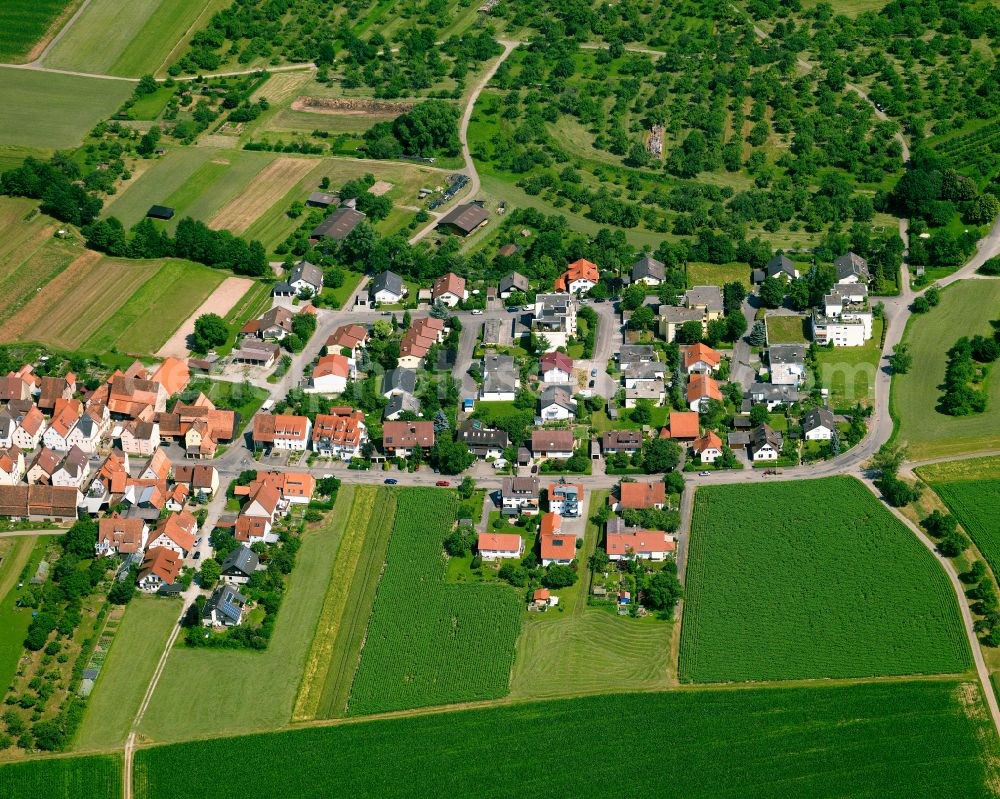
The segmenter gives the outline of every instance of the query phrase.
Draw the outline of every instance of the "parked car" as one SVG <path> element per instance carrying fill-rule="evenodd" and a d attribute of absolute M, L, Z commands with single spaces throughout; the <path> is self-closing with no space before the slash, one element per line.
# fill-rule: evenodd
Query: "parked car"
<path fill-rule="evenodd" d="M 200 551 L 196 551 L 193 556 L 194 561 L 195 560 L 199 560 L 201 557 L 201 553 Z"/>
<path fill-rule="evenodd" d="M 711 472 L 707 471 L 702 471 L 698 473 L 698 475 L 703 477 L 705 476 L 709 476 Z"/>
<path fill-rule="evenodd" d="M 508 311 L 512 313 L 519 312 L 520 308 L 517 306 L 513 306 L 509 308 L 508 307 Z"/>
<path fill-rule="evenodd" d="M 471 311 L 472 315 L 483 315 L 484 311 L 481 309 L 474 309 Z"/>
<path fill-rule="evenodd" d="M 598 373 L 598 371 L 596 368 L 591 370 L 591 377 L 596 377 Z"/>
<path fill-rule="evenodd" d="M 396 485 L 398 482 L 398 480 L 394 478 L 385 478 L 384 483 L 386 485 Z"/>
<path fill-rule="evenodd" d="M 594 388 L 595 386 L 595 381 L 590 379 L 588 387 L 590 388 Z"/>
<path fill-rule="evenodd" d="M 197 547 L 202 543 L 202 537 L 197 537 L 194 543 L 194 546 Z"/>
<path fill-rule="evenodd" d="M 450 486 L 450 482 L 445 480 L 440 480 L 436 482 L 436 486 L 441 487 L 448 487 Z"/>

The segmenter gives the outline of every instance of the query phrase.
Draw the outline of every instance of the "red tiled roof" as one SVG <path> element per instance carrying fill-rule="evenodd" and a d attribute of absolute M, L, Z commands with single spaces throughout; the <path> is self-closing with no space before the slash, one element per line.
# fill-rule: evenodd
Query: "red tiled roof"
<path fill-rule="evenodd" d="M 463 297 L 466 283 L 465 279 L 451 272 L 441 276 L 434 281 L 432 288 L 432 298 L 436 299 L 447 293 L 456 294 L 459 298 Z"/>
<path fill-rule="evenodd" d="M 508 534 L 504 533 L 490 533 L 488 532 L 479 534 L 478 545 L 479 551 L 491 551 L 516 552 L 520 550 L 522 543 L 522 539 L 520 535 L 515 533 Z"/>
<path fill-rule="evenodd" d="M 669 433 L 667 437 L 678 439 L 693 439 L 698 437 L 699 433 L 699 416 L 697 412 L 691 411 L 680 412 L 674 411 L 669 414 Z"/>
<path fill-rule="evenodd" d="M 577 280 L 588 280 L 595 283 L 599 282 L 599 270 L 597 265 L 585 259 L 578 259 L 567 266 L 566 270 L 555 282 L 555 289 L 565 291 L 569 284 Z"/>
<path fill-rule="evenodd" d="M 669 552 L 675 549 L 675 543 L 666 533 L 659 531 L 638 530 L 630 533 L 607 533 L 607 554 L 612 555 L 625 555 L 630 551 L 636 554 L 648 554 L 656 552 Z"/>
<path fill-rule="evenodd" d="M 721 355 L 714 349 L 700 342 L 692 345 L 688 345 L 680 348 L 684 361 L 685 370 L 689 368 L 697 362 L 701 361 L 713 367 L 721 363 Z"/>
<path fill-rule="evenodd" d="M 619 496 L 621 507 L 629 509 L 637 509 L 650 508 L 656 505 L 665 503 L 665 485 L 661 482 L 623 482 L 620 486 Z"/>
<path fill-rule="evenodd" d="M 687 396 L 689 402 L 705 397 L 721 401 L 723 398 L 717 381 L 706 375 L 700 374 L 696 374 L 691 376 L 688 387 Z"/>
<path fill-rule="evenodd" d="M 157 576 L 167 585 L 173 585 L 179 576 L 183 565 L 183 559 L 174 550 L 164 547 L 154 547 L 147 552 L 142 562 L 138 576 L 139 581 L 150 574 Z"/>

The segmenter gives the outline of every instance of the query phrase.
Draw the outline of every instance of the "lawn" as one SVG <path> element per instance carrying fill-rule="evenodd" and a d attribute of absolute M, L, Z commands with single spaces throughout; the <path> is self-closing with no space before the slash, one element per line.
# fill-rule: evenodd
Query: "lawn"
<path fill-rule="evenodd" d="M 182 603 L 159 597 L 137 596 L 128 606 L 89 700 L 84 720 L 74 742 L 74 748 L 83 751 L 115 748 L 124 743 L 169 636 L 180 616 Z"/>
<path fill-rule="evenodd" d="M 530 699 L 534 700 L 606 692 L 663 690 L 677 684 L 671 642 L 675 625 L 655 620 L 618 617 L 602 610 L 591 608 L 577 614 L 561 614 L 551 611 L 530 616 L 523 625 L 511 678 L 511 699 Z"/>
<path fill-rule="evenodd" d="M 809 318 L 805 316 L 781 314 L 783 315 L 768 314 L 766 318 L 767 334 L 767 340 L 769 344 L 800 343 L 808 343 L 811 337 Z"/>
<path fill-rule="evenodd" d="M 910 459 L 918 460 L 990 450 L 1000 448 L 1000 369 L 993 368 L 987 383 L 988 403 L 985 413 L 961 417 L 947 416 L 936 411 L 945 370 L 946 352 L 959 337 L 991 333 L 989 321 L 1000 316 L 1000 281 L 966 280 L 953 284 L 943 291 L 940 305 L 926 314 L 911 316 L 903 340 L 909 344 L 914 366 L 908 374 L 894 376 L 891 398 L 893 417 L 896 421 L 896 439 L 908 446 Z"/>
<path fill-rule="evenodd" d="M 943 680 L 797 688 L 698 691 L 601 696 L 381 720 L 139 750 L 136 756 L 136 799 L 221 799 L 236 796 L 252 799 L 280 796 L 480 797 L 490 799 L 513 796 L 706 798 L 729 797 L 871 797 L 909 799 L 914 796 L 990 797 L 998 745 L 976 685 Z M 635 768 L 622 765 L 629 731 L 654 763 Z M 263 768 L 232 769 L 220 780 L 218 764 L 236 761 L 268 764 Z"/>
<path fill-rule="evenodd" d="M 184 398 L 193 402 L 199 393 L 204 393 L 217 408 L 236 411 L 240 417 L 239 430 L 241 431 L 250 418 L 254 416 L 269 395 L 267 390 L 250 384 L 205 378 L 195 378 L 187 387 L 183 393 Z"/>
<path fill-rule="evenodd" d="M 225 273 L 192 262 L 170 259 L 164 261 L 155 274 L 131 295 L 122 307 L 87 339 L 83 348 L 99 352 L 114 349 L 126 352 L 141 354 L 155 353 L 226 277 Z"/>
<path fill-rule="evenodd" d="M 455 585 L 446 583 L 442 542 L 455 522 L 457 501 L 455 493 L 437 488 L 414 488 L 399 490 L 396 516 L 386 560 L 348 706 L 350 716 L 502 697 L 508 692 L 510 671 L 522 615 L 522 596 L 512 587 L 493 584 Z"/>
<path fill-rule="evenodd" d="M 324 602 L 331 573 L 354 494 L 353 486 L 345 485 L 340 490 L 334 510 L 318 525 L 311 526 L 306 534 L 277 619 L 274 633 L 266 652 L 190 649 L 182 645 L 174 646 L 141 727 L 142 734 L 155 741 L 169 741 L 201 736 L 215 736 L 273 728 L 286 724 L 290 720 L 303 669 Z"/>
<path fill-rule="evenodd" d="M 167 197 L 174 197 L 188 181 L 206 165 L 218 156 L 220 161 L 227 161 L 230 153 L 206 147 L 170 148 L 166 155 L 158 159 L 136 179 L 129 182 L 123 191 L 116 195 L 105 205 L 103 216 L 116 216 L 127 229 L 142 219 L 153 204 L 166 204 Z M 225 165 L 220 164 L 220 172 L 225 170 Z"/>
<path fill-rule="evenodd" d="M 344 283 L 337 288 L 329 287 L 324 287 L 322 293 L 323 299 L 335 301 L 335 308 L 342 308 L 358 286 L 364 275 L 363 273 L 350 271 L 344 271 Z"/>
<path fill-rule="evenodd" d="M 4 108 L 3 123 L 0 127 L 0 145 L 12 145 L 42 149 L 72 148 L 78 145 L 97 122 L 109 117 L 133 91 L 133 84 L 126 81 L 109 80 L 0 67 L 0 108 Z"/>
<path fill-rule="evenodd" d="M 722 264 L 691 262 L 687 265 L 687 279 L 688 287 L 703 285 L 710 285 L 721 286 L 730 282 L 738 282 L 750 289 L 750 267 L 748 263 L 737 262 Z"/>
<path fill-rule="evenodd" d="M 348 522 L 330 577 L 326 598 L 309 654 L 293 715 L 295 721 L 317 718 L 339 717 L 345 713 L 352 680 L 357 667 L 382 568 L 385 559 L 396 510 L 396 492 L 378 486 L 358 486 Z"/>
<path fill-rule="evenodd" d="M 118 0 L 92 0 L 84 12 L 46 58 L 46 66 L 68 70 L 133 77 L 155 72 L 205 8 L 205 0 L 132 0 L 124 5 Z"/>
<path fill-rule="evenodd" d="M 17 583 L 22 572 L 29 562 L 36 566 L 41 559 L 44 546 L 38 548 L 37 554 L 32 557 L 38 537 L 24 536 L 0 540 L 0 552 L 3 558 L 0 562 L 0 689 L 6 690 L 16 674 L 18 662 L 24 651 L 23 642 L 31 621 L 31 610 L 27 608 L 16 608 L 18 594 Z"/>
<path fill-rule="evenodd" d="M 838 347 L 831 349 L 823 347 L 817 348 L 817 359 L 819 364 L 822 386 L 830 391 L 830 404 L 837 409 L 847 409 L 859 402 L 865 405 L 871 405 L 874 401 L 874 388 L 876 371 L 881 358 L 881 338 L 885 320 L 878 318 L 873 320 L 873 337 L 861 347 Z"/>
<path fill-rule="evenodd" d="M 9 63 L 22 63 L 37 44 L 62 15 L 72 11 L 71 7 L 78 5 L 77 0 L 8 0 L 0 6 L 0 62 Z"/>
<path fill-rule="evenodd" d="M 688 566 L 679 671 L 682 682 L 711 682 L 862 677 L 888 675 L 958 673 L 970 668 L 970 654 L 952 588 L 932 555 L 858 480 L 841 477 L 767 485 L 703 487 L 696 492 Z"/>
<path fill-rule="evenodd" d="M 8 764 L 0 766 L 0 799 L 119 799 L 122 795 L 122 760 L 119 754 L 87 757 L 55 758 Z"/>

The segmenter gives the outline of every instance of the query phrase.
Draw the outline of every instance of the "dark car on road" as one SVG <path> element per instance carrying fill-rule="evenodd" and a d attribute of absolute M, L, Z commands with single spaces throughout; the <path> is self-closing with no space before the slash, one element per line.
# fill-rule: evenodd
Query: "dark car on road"
<path fill-rule="evenodd" d="M 386 485 L 396 485 L 398 482 L 398 480 L 394 478 L 385 478 L 384 483 Z"/>

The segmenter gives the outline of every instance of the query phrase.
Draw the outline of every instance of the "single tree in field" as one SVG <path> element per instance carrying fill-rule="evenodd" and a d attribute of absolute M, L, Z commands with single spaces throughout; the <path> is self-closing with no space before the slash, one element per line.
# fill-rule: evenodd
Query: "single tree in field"
<path fill-rule="evenodd" d="M 229 327 L 219 315 L 212 313 L 200 315 L 195 323 L 195 328 L 191 342 L 193 351 L 204 353 L 215 347 L 224 345 L 229 335 Z"/>

